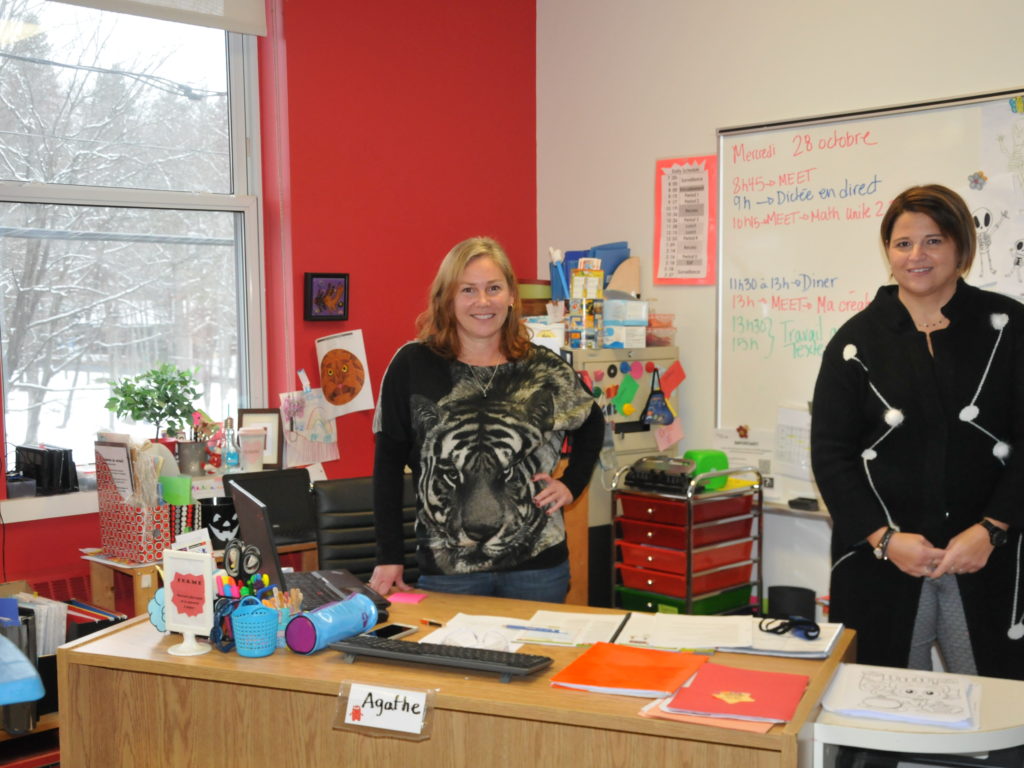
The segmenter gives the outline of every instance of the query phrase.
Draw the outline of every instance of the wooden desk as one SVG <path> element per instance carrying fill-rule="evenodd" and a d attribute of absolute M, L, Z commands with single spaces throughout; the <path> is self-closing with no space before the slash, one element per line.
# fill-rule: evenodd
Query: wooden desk
<path fill-rule="evenodd" d="M 548 678 L 582 651 L 526 645 L 524 650 L 554 657 L 554 667 L 527 679 L 501 683 L 496 675 L 369 659 L 347 664 L 341 654 L 326 650 L 306 658 L 281 648 L 269 657 L 254 659 L 214 651 L 198 657 L 173 657 L 166 650 L 181 639 L 160 634 L 141 617 L 64 646 L 58 651 L 62 766 L 144 766 L 232 764 L 262 766 L 398 766 L 474 768 L 481 766 L 690 766 L 704 768 L 796 768 L 799 736 L 810 756 L 810 731 L 821 696 L 840 660 L 852 652 L 853 632 L 845 632 L 830 660 L 814 661 L 723 654 L 718 660 L 741 667 L 799 672 L 812 676 L 810 684 L 793 721 L 763 735 L 638 717 L 644 699 L 551 688 Z M 420 742 L 331 729 L 339 686 L 345 681 L 382 684 L 400 688 L 436 690 L 432 737 Z M 394 604 L 391 619 L 416 625 L 424 615 L 444 621 L 458 612 L 528 618 L 539 608 L 558 609 L 550 604 L 434 593 L 418 606 Z M 569 606 L 572 611 L 605 612 L 609 609 Z"/>
<path fill-rule="evenodd" d="M 101 608 L 112 611 L 117 611 L 116 603 L 115 574 L 122 574 L 131 578 L 132 616 L 145 615 L 148 610 L 148 604 L 160 586 L 155 564 L 139 565 L 125 565 L 110 561 L 101 561 L 90 559 L 90 599 L 92 603 Z M 300 561 L 299 570 L 312 571 L 318 569 L 318 550 L 316 541 L 311 541 L 278 546 L 279 554 L 299 553 Z"/>

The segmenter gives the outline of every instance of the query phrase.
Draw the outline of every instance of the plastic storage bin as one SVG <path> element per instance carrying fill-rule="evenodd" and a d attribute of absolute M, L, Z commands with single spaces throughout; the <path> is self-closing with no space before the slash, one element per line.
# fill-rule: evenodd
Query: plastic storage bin
<path fill-rule="evenodd" d="M 618 598 L 618 604 L 626 610 L 671 613 L 687 613 L 686 600 L 662 594 L 639 590 L 624 586 L 616 586 L 615 590 Z M 748 585 L 736 589 L 701 598 L 694 599 L 689 613 L 699 615 L 710 615 L 731 612 L 739 612 L 749 609 L 752 587 Z"/>
<path fill-rule="evenodd" d="M 616 543 L 619 548 L 621 562 L 626 565 L 659 570 L 679 574 L 685 574 L 687 565 L 687 552 L 683 550 L 640 544 L 619 540 Z M 751 555 L 753 540 L 749 538 L 744 540 L 715 545 L 694 550 L 693 570 L 698 572 L 747 560 Z"/>
<path fill-rule="evenodd" d="M 685 575 L 628 566 L 618 562 L 615 567 L 619 570 L 623 584 L 629 587 L 679 597 L 685 597 L 691 592 Z M 749 582 L 752 569 L 752 563 L 746 563 L 701 574 L 695 573 L 692 582 L 692 593 L 697 594 L 719 590 Z"/>

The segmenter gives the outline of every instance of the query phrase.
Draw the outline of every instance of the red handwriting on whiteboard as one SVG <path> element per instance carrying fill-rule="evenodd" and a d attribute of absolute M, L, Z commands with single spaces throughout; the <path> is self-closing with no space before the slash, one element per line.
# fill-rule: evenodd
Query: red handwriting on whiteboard
<path fill-rule="evenodd" d="M 877 140 L 872 137 L 870 130 L 853 130 L 834 128 L 831 132 L 818 136 L 807 133 L 793 135 L 792 140 L 794 157 L 816 151 L 843 150 L 866 146 L 874 146 L 878 144 Z"/>

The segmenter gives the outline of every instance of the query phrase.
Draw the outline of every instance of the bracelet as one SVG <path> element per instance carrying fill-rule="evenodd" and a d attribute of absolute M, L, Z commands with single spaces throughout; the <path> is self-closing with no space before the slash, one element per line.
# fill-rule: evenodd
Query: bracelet
<path fill-rule="evenodd" d="M 888 560 L 887 549 L 892 537 L 896 531 L 890 526 L 883 535 L 879 547 L 881 551 L 881 560 Z"/>
<path fill-rule="evenodd" d="M 876 558 L 880 560 L 888 560 L 887 551 L 889 542 L 896 529 L 888 527 L 880 539 L 878 545 L 874 548 L 873 553 Z"/>

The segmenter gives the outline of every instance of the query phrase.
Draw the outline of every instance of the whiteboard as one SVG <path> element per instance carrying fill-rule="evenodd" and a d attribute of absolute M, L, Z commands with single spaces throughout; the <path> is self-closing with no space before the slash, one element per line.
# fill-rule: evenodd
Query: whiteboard
<path fill-rule="evenodd" d="M 911 184 L 943 183 L 962 195 L 974 213 L 990 212 L 990 226 L 979 234 L 979 249 L 968 282 L 1024 299 L 1024 101 L 1023 90 L 872 112 L 831 116 L 793 123 L 719 130 L 719 267 L 716 406 L 717 428 L 774 429 L 779 408 L 808 407 L 824 347 L 842 323 L 870 302 L 878 287 L 890 279 L 879 235 L 880 221 L 891 200 Z"/>

